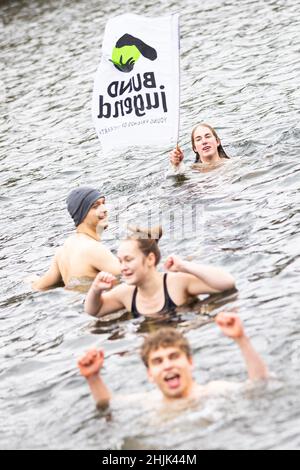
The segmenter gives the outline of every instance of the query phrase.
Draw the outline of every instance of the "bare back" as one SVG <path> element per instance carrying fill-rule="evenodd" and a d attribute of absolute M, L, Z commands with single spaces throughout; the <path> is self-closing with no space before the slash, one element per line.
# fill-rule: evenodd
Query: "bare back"
<path fill-rule="evenodd" d="M 99 242 L 82 234 L 74 234 L 67 239 L 62 247 L 57 251 L 56 258 L 57 264 L 65 285 L 67 286 L 72 279 L 90 278 L 92 281 L 100 271 L 108 271 L 118 275 L 120 271 L 118 260 L 110 251 Z"/>

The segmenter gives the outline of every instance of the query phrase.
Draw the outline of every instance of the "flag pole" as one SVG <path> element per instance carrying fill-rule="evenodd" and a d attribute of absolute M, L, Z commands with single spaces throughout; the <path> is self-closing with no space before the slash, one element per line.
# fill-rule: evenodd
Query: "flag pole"
<path fill-rule="evenodd" d="M 180 126 L 180 122 L 181 94 L 181 76 L 180 57 L 180 52 L 181 54 L 180 46 L 181 48 L 180 41 L 180 17 L 178 13 L 177 15 L 177 19 L 178 37 L 178 88 L 179 86 L 178 93 L 178 97 L 179 101 L 178 106 L 178 120 L 177 139 L 177 144 L 176 148 L 179 152 L 179 142 Z"/>

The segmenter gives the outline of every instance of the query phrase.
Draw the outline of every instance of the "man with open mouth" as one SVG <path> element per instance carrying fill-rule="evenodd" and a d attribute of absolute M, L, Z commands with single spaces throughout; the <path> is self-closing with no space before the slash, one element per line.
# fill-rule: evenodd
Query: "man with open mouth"
<path fill-rule="evenodd" d="M 80 281 L 88 280 L 90 284 L 99 272 L 103 271 L 108 271 L 114 273 L 117 277 L 120 273 L 120 265 L 118 259 L 114 256 L 110 250 L 101 243 L 101 236 L 103 232 L 108 226 L 108 214 L 105 204 L 105 198 L 101 192 L 95 189 L 88 187 L 80 187 L 73 190 L 69 195 L 67 199 L 67 208 L 70 215 L 73 219 L 76 227 L 76 232 L 67 238 L 63 246 L 58 249 L 52 261 L 50 268 L 46 274 L 41 277 L 35 279 L 32 283 L 33 290 L 45 290 L 59 285 L 63 285 L 67 287 L 77 286 Z"/>
<path fill-rule="evenodd" d="M 198 385 L 193 378 L 193 360 L 191 350 L 187 339 L 174 328 L 163 328 L 150 335 L 145 339 L 141 352 L 141 357 L 146 367 L 149 381 L 155 384 L 162 394 L 164 404 L 178 403 L 182 400 L 199 399 L 234 391 L 240 389 L 241 384 L 221 381 L 210 382 L 206 385 Z M 253 347 L 249 339 L 246 335 L 240 318 L 235 313 L 220 313 L 216 318 L 216 322 L 224 334 L 236 342 L 242 353 L 247 367 L 249 380 L 253 382 L 267 380 L 269 376 L 268 368 Z M 98 408 L 106 408 L 113 397 L 99 373 L 104 363 L 104 351 L 90 350 L 78 362 L 79 371 L 86 379 Z"/>

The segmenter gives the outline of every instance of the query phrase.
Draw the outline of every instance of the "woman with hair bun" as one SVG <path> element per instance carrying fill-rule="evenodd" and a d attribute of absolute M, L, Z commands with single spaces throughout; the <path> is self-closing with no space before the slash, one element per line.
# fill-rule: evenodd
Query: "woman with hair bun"
<path fill-rule="evenodd" d="M 118 252 L 118 256 L 121 266 L 121 272 L 124 283 L 113 288 L 116 279 L 112 274 L 103 272 L 98 274 L 90 289 L 85 302 L 85 312 L 93 316 L 99 317 L 125 309 L 136 318 L 142 315 L 148 316 L 171 312 L 187 303 L 190 299 L 201 294 L 210 294 L 223 292 L 235 288 L 235 281 L 233 277 L 221 268 L 201 265 L 181 260 L 178 256 L 169 256 L 164 265 L 168 273 L 164 274 L 158 271 L 157 267 L 161 260 L 161 255 L 159 247 L 159 241 L 162 235 L 162 227 L 156 227 L 148 230 L 132 228 L 133 234 L 121 243 Z"/>

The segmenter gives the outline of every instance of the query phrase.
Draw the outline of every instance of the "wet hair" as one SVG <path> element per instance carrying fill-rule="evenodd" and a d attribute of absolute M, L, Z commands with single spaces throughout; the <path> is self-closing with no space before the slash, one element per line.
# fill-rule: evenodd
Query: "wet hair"
<path fill-rule="evenodd" d="M 195 151 L 194 140 L 194 135 L 198 127 L 201 126 L 205 127 L 209 129 L 220 144 L 219 143 L 218 151 L 220 158 L 229 159 L 231 159 L 230 158 L 225 151 L 221 143 L 221 141 L 215 129 L 209 125 L 205 123 L 201 123 L 194 127 L 192 131 L 191 137 L 192 147 L 196 155 L 196 159 L 195 163 L 201 163 L 201 158 L 198 152 Z"/>
<path fill-rule="evenodd" d="M 126 240 L 133 240 L 137 241 L 139 249 L 145 257 L 149 256 L 152 252 L 155 256 L 156 261 L 155 265 L 157 266 L 161 260 L 161 253 L 158 245 L 159 241 L 163 234 L 162 226 L 158 226 L 148 229 L 141 228 L 137 227 L 130 226 L 128 227 L 132 234 Z"/>
<path fill-rule="evenodd" d="M 175 329 L 171 328 L 160 328 L 157 332 L 153 333 L 146 337 L 142 346 L 140 354 L 143 362 L 148 369 L 149 365 L 149 357 L 151 353 L 161 348 L 175 347 L 179 349 L 189 358 L 193 357 L 192 356 L 191 348 L 187 339 L 183 335 L 183 334 Z"/>

